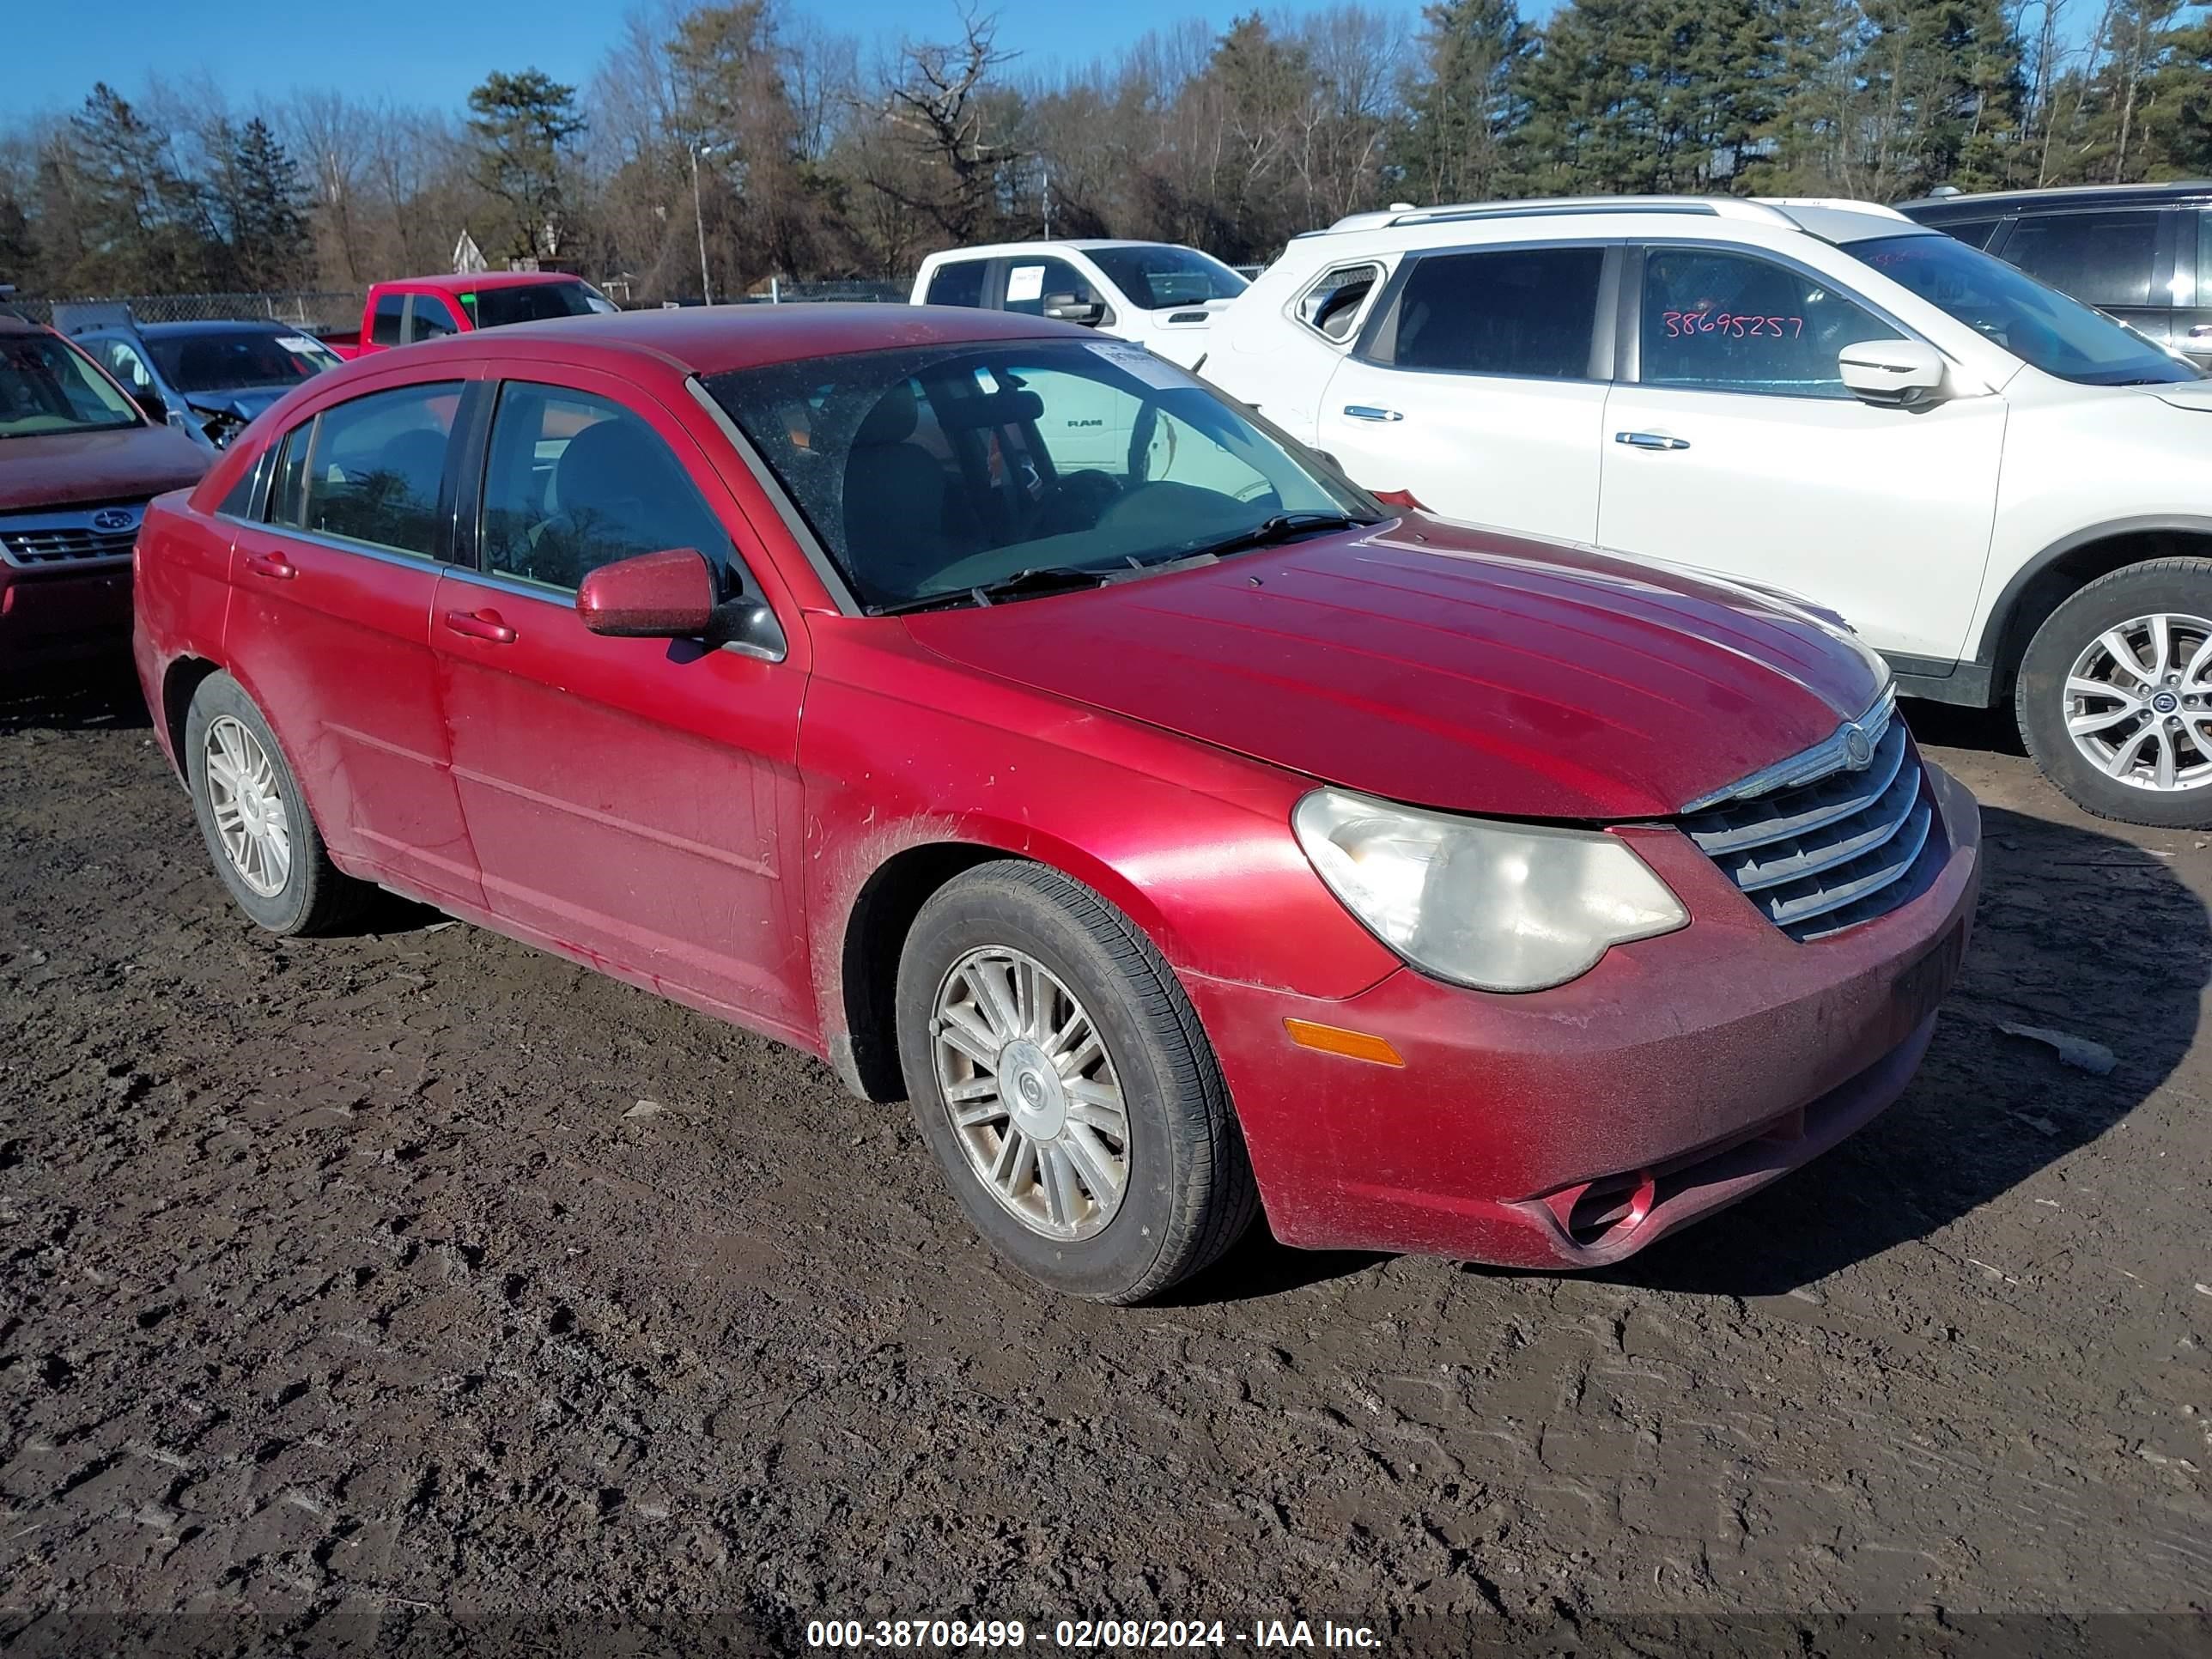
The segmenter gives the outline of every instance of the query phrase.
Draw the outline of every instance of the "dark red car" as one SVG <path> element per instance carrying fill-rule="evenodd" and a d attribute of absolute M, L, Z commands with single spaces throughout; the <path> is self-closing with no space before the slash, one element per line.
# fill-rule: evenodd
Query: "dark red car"
<path fill-rule="evenodd" d="M 52 331 L 0 310 L 0 672 L 109 652 L 120 655 L 130 631 L 130 558 L 149 497 L 190 484 L 202 475 L 210 454 L 178 430 L 151 422 L 92 359 Z"/>
<path fill-rule="evenodd" d="M 372 881 L 824 1056 L 865 1097 L 908 1099 L 967 1215 L 1014 1262 L 1049 1285 L 1115 1301 L 1154 1293 L 1214 1258 L 1260 1208 L 1291 1245 L 1424 1250 L 1540 1268 L 1606 1263 L 1784 1173 L 1872 1118 L 1914 1072 L 1964 948 L 1978 877 L 1974 802 L 1915 750 L 1875 656 L 1783 600 L 1379 507 L 1326 465 L 1140 349 L 1010 313 L 798 307 L 642 314 L 485 331 L 348 366 L 290 393 L 191 495 L 159 503 L 142 546 L 137 665 L 222 878 L 255 921 L 289 933 L 333 924 Z"/>

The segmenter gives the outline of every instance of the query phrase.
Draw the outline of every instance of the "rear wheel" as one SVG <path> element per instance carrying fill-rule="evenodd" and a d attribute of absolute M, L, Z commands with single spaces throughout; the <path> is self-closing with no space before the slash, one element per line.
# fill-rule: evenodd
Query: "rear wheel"
<path fill-rule="evenodd" d="M 2027 748 L 2046 775 L 2087 811 L 2122 821 L 2174 829 L 2212 826 L 2212 560 L 2183 557 L 2127 567 L 2087 585 L 2060 605 L 2038 630 L 2021 663 L 2015 694 L 2015 712 Z"/>
<path fill-rule="evenodd" d="M 1149 939 L 1092 890 L 1047 867 L 1010 860 L 981 866 L 951 881 L 925 904 L 908 937 L 901 963 L 896 1007 L 902 1068 L 918 1125 L 971 1224 L 1024 1273 L 1054 1289 L 1103 1301 L 1128 1304 L 1158 1293 L 1211 1263 L 1242 1234 L 1257 1211 L 1256 1189 L 1214 1055 L 1188 1000 Z"/>
<path fill-rule="evenodd" d="M 194 811 L 219 876 L 241 908 L 260 926 L 282 936 L 323 932 L 356 914 L 369 889 L 336 870 L 274 732 L 242 688 L 227 674 L 216 673 L 196 688 L 185 722 L 185 759 Z"/>

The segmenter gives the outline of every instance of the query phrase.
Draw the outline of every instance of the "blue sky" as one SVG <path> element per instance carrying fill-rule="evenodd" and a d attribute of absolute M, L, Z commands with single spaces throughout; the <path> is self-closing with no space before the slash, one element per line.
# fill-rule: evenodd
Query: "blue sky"
<path fill-rule="evenodd" d="M 537 66 L 559 79 L 586 84 L 619 27 L 626 0 L 325 0 L 312 7 L 295 0 L 24 0 L 0 27 L 0 122 L 38 110 L 72 108 L 95 80 L 106 79 L 130 96 L 153 75 L 183 81 L 207 76 L 234 105 L 282 98 L 295 88 L 338 87 L 362 98 L 458 107 L 488 70 Z M 1068 3 L 1066 0 L 1006 0 L 998 6 L 1000 43 L 1033 68 L 1108 56 L 1145 31 L 1198 15 L 1218 28 L 1256 0 L 1114 0 L 1109 4 Z M 891 45 L 902 34 L 946 39 L 958 26 L 952 0 L 785 0 L 786 10 L 810 12 L 831 28 Z M 1414 17 L 1419 0 L 1369 0 Z M 1270 0 L 1258 9 L 1308 10 L 1311 2 Z M 1524 0 L 1524 12 L 1540 15 L 1550 5 Z"/>

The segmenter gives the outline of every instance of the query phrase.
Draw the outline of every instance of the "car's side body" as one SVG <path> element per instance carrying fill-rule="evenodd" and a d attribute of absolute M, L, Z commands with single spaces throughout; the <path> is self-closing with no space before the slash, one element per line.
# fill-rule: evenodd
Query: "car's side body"
<path fill-rule="evenodd" d="M 2084 386 L 2039 371 L 1850 252 L 1849 237 L 1917 228 L 1893 210 L 1847 204 L 1787 204 L 1626 198 L 1356 216 L 1332 231 L 1298 239 L 1217 322 L 1206 377 L 1331 455 L 1370 488 L 1405 490 L 1443 514 L 1771 584 L 1837 609 L 1889 658 L 1906 690 L 1944 701 L 1984 705 L 2008 695 L 2027 639 L 2068 592 L 2176 538 L 2201 538 L 2212 506 L 2197 453 L 2201 388 Z M 1947 368 L 1944 398 L 1909 411 L 1853 400 L 1658 390 L 1639 382 L 1644 272 L 1664 250 L 1743 254 L 1857 305 L 1875 331 L 1932 345 Z M 1597 298 L 1586 368 L 1540 377 L 1407 371 L 1389 358 L 1409 286 L 1427 260 L 1572 248 L 1588 253 Z M 1334 283 L 1350 297 L 1316 325 L 1300 311 L 1328 304 Z"/>
<path fill-rule="evenodd" d="M 331 333 L 319 337 L 333 351 L 348 359 L 422 341 L 477 331 L 486 325 L 479 321 L 477 295 L 505 290 L 553 288 L 574 289 L 598 302 L 592 309 L 612 308 L 584 279 L 565 272 L 505 271 L 426 276 L 378 282 L 368 289 L 358 331 L 349 333 Z"/>
<path fill-rule="evenodd" d="M 1893 728 L 1877 663 L 1810 616 L 1742 593 L 1426 520 L 1392 521 L 1090 592 L 897 615 L 869 614 L 710 384 L 744 368 L 862 350 L 1045 340 L 1081 352 L 1079 331 L 988 313 L 793 307 L 747 314 L 656 313 L 466 336 L 345 369 L 296 390 L 191 495 L 161 501 L 146 532 L 137 654 L 162 747 L 183 769 L 195 693 L 222 674 L 263 713 L 338 868 L 824 1057 L 854 1091 L 884 1100 L 911 1091 L 894 1011 L 905 943 L 925 906 L 980 867 L 1010 860 L 1071 879 L 1127 920 L 1210 1035 L 1272 1224 L 1290 1243 L 1440 1249 L 1548 1267 L 1606 1261 L 1783 1173 L 1886 1106 L 1917 1062 L 1966 939 L 1978 872 L 1974 806 Z M 1573 984 L 1534 996 L 1480 994 L 1416 971 L 1318 880 L 1291 823 L 1318 776 L 1365 793 L 1616 836 L 1679 896 L 1687 925 L 1616 948 Z M 501 448 L 511 411 L 591 400 L 625 413 L 707 511 L 673 547 L 727 535 L 725 589 L 773 613 L 774 627 L 735 644 L 594 634 L 568 592 L 495 568 L 495 547 L 524 546 L 493 510 L 508 463 L 550 467 L 566 512 L 589 495 L 565 471 L 580 438 Z M 1676 820 L 1781 761 L 1881 734 L 1893 771 L 1864 789 L 1904 805 L 1831 857 L 1891 860 L 1879 916 L 1808 945 L 1769 920 Z M 303 529 L 271 507 L 380 410 L 405 412 L 388 453 L 424 433 L 420 549 L 404 551 Z M 1386 1030 L 1401 1050 L 1369 1065 L 1291 1040 L 1297 1023 Z M 1588 1222 L 1626 1170 L 1643 1183 L 1627 1225 Z M 1596 640 L 1638 666 L 1594 684 L 1583 656 Z"/>
<path fill-rule="evenodd" d="M 1209 324 L 1231 298 L 1213 291 L 1231 283 L 1227 269 L 1186 247 L 1123 240 L 1081 239 L 995 244 L 947 250 L 927 255 L 917 271 L 909 302 L 1002 310 L 1029 315 L 1054 314 L 1047 308 L 1061 297 L 1089 308 L 1087 326 L 1140 345 L 1187 368 L 1201 361 L 1209 349 Z M 1137 294 L 1114 270 L 1152 249 L 1214 268 L 1217 276 L 1206 292 L 1178 297 L 1170 292 Z"/>

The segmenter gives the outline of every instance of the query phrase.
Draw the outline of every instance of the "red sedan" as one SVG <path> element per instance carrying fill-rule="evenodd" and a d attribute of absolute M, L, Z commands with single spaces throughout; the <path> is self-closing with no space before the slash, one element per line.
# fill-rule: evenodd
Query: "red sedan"
<path fill-rule="evenodd" d="M 1969 795 L 1917 755 L 1877 659 L 1844 631 L 1780 599 L 1380 507 L 1317 459 L 1141 349 L 1014 313 L 830 307 L 626 315 L 476 333 L 349 365 L 290 393 L 191 494 L 159 501 L 140 543 L 137 663 L 221 876 L 249 916 L 281 933 L 334 927 L 375 883 L 823 1056 L 865 1097 L 907 1100 L 965 1213 L 1012 1262 L 1050 1286 L 1116 1302 L 1154 1294 L 1213 1260 L 1260 1209 L 1289 1244 L 1419 1250 L 1540 1268 L 1607 1263 L 1782 1175 L 1869 1120 L 1905 1087 L 1962 955 L 1978 882 L 1978 812 Z"/>

